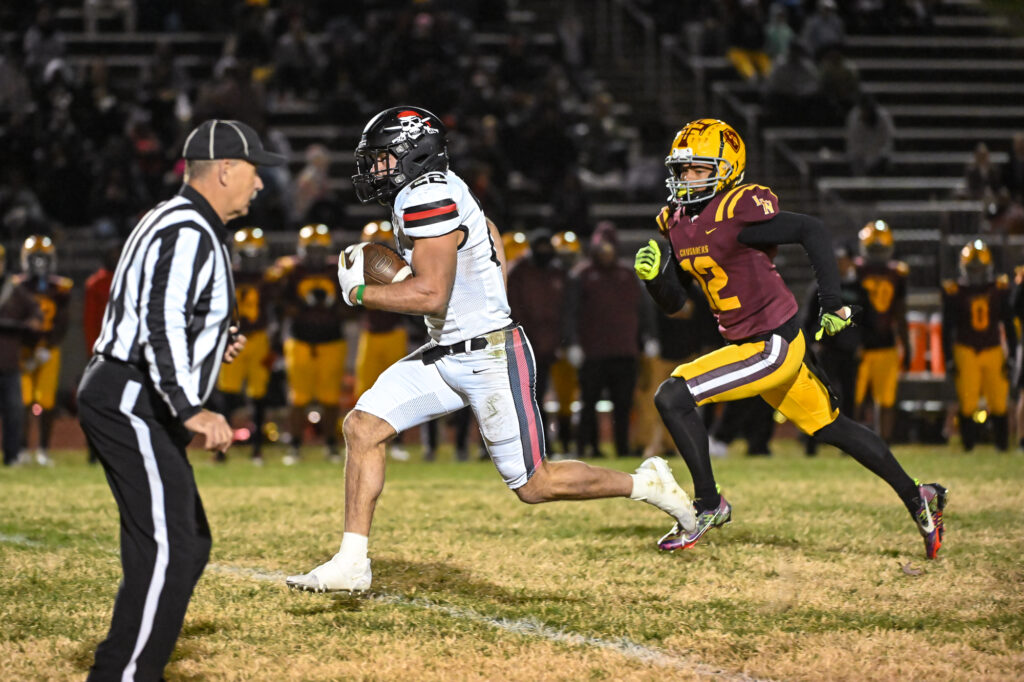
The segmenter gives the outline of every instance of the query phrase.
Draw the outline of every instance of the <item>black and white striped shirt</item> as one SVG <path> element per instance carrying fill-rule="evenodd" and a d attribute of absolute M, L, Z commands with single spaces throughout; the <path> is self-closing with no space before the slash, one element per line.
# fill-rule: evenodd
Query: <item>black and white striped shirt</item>
<path fill-rule="evenodd" d="M 201 193 L 186 185 L 175 197 L 156 206 L 140 220 L 124 245 L 112 284 L 101 331 L 92 352 L 140 367 L 150 376 L 154 387 L 182 423 L 199 411 L 215 385 L 228 337 L 234 293 L 227 229 Z"/>

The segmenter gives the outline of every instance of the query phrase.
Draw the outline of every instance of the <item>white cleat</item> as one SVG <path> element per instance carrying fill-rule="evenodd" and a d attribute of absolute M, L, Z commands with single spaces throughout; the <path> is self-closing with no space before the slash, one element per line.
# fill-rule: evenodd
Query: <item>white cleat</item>
<path fill-rule="evenodd" d="M 709 436 L 709 454 L 711 457 L 722 458 L 728 456 L 728 444 Z"/>
<path fill-rule="evenodd" d="M 39 466 L 50 467 L 54 467 L 54 462 L 48 455 L 45 450 L 41 449 L 36 449 L 35 457 L 35 461 Z"/>
<path fill-rule="evenodd" d="M 399 446 L 391 445 L 388 450 L 390 457 L 396 461 L 405 462 L 410 460 L 411 456 L 408 450 Z"/>
<path fill-rule="evenodd" d="M 696 529 L 696 517 L 691 499 L 675 480 L 667 462 L 662 457 L 650 457 L 641 463 L 634 476 L 634 488 L 631 498 L 648 502 L 673 517 L 685 531 L 691 532 Z"/>
<path fill-rule="evenodd" d="M 300 457 L 296 454 L 288 453 L 282 458 L 282 462 L 284 466 L 294 466 L 300 462 Z"/>
<path fill-rule="evenodd" d="M 369 590 L 372 580 L 371 563 L 368 558 L 363 561 L 345 563 L 340 559 L 339 555 L 335 555 L 332 559 L 306 574 L 290 576 L 286 578 L 286 584 L 291 588 L 315 592 L 327 592 L 340 591 L 354 593 L 360 593 Z"/>

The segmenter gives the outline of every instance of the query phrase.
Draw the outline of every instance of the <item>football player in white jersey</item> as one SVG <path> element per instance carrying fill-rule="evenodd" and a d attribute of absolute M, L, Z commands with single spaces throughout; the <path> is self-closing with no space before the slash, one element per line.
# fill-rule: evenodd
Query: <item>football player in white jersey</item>
<path fill-rule="evenodd" d="M 357 196 L 364 203 L 375 201 L 392 208 L 396 245 L 414 275 L 389 285 L 365 285 L 362 268 L 362 242 L 345 250 L 337 272 L 347 304 L 425 316 L 430 342 L 385 371 L 343 421 L 347 448 L 345 525 L 341 548 L 333 558 L 308 573 L 287 578 L 289 586 L 314 591 L 364 591 L 370 587 L 371 573 L 367 545 L 374 509 L 384 483 L 386 443 L 406 429 L 469 406 L 475 414 L 486 447 L 504 481 L 524 503 L 625 496 L 650 503 L 689 528 L 695 523 L 692 502 L 674 479 L 665 460 L 648 458 L 633 475 L 576 461 L 547 462 L 544 458 L 544 435 L 536 398 L 534 357 L 524 330 L 512 321 L 506 296 L 504 251 L 495 225 L 485 217 L 477 200 L 460 177 L 448 169 L 445 127 L 438 117 L 419 107 L 394 107 L 381 112 L 366 125 L 356 151 L 357 175 L 352 177 Z"/>

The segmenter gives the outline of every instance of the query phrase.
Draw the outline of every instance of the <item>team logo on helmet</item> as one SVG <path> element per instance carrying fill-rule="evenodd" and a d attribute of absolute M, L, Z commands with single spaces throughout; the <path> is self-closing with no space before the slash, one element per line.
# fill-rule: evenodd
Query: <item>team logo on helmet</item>
<path fill-rule="evenodd" d="M 429 122 L 429 117 L 423 117 L 419 112 L 406 110 L 396 115 L 401 126 L 391 126 L 383 128 L 386 131 L 400 131 L 398 135 L 393 139 L 392 143 L 399 143 L 409 140 L 416 140 L 426 134 L 439 134 L 440 131 L 431 126 Z"/>

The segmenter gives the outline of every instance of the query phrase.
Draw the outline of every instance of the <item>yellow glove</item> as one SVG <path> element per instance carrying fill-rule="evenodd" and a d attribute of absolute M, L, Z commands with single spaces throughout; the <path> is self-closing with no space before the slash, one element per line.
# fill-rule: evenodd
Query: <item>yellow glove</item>
<path fill-rule="evenodd" d="M 833 336 L 845 329 L 851 326 L 855 325 L 854 319 L 854 315 L 860 311 L 860 306 L 845 306 L 838 311 L 823 313 L 820 319 L 820 327 L 815 336 L 815 341 L 820 341 L 824 335 Z M 842 312 L 845 316 L 841 315 Z"/>
<path fill-rule="evenodd" d="M 656 241 L 651 238 L 646 246 L 642 247 L 637 253 L 635 259 L 634 268 L 638 276 L 641 280 L 650 281 L 657 277 L 660 271 L 660 262 L 661 258 L 660 249 Z"/>

